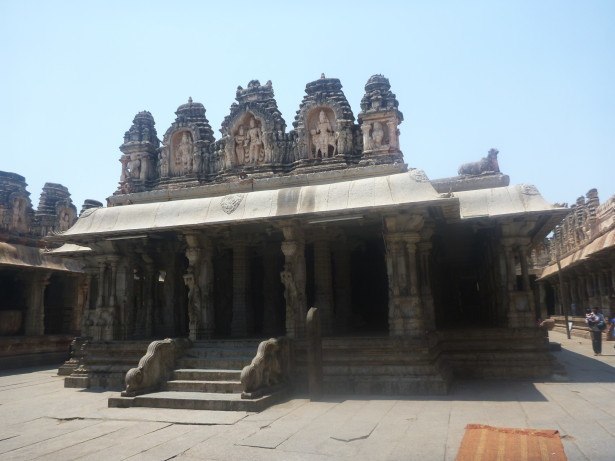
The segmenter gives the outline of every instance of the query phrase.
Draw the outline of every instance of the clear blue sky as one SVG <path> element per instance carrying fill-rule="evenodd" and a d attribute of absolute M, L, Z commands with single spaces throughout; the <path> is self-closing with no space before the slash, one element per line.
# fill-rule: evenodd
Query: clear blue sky
<path fill-rule="evenodd" d="M 246 86 L 249 80 L 272 81 L 278 104 L 289 129 L 303 96 L 305 84 L 324 74 L 340 79 L 356 117 L 367 79 L 378 72 L 389 78 L 405 118 L 399 130 L 406 164 L 423 169 L 430 178 L 454 176 L 460 163 L 480 159 L 492 146 L 500 149 L 500 169 L 511 177 L 511 182 L 535 184 L 549 202 L 572 202 L 593 187 L 598 188 L 602 202 L 615 193 L 615 1 L 319 1 L 185 2 L 135 1 L 0 1 L 0 138 L 2 142 L 0 169 L 25 175 L 35 207 L 44 181 L 59 182 L 68 187 L 78 208 L 87 197 L 103 201 L 115 191 L 120 174 L 119 146 L 137 111 L 149 110 L 155 118 L 159 139 L 174 120 L 176 108 L 190 97 L 204 105 L 217 138 L 223 117 L 228 114 L 238 85 Z"/>

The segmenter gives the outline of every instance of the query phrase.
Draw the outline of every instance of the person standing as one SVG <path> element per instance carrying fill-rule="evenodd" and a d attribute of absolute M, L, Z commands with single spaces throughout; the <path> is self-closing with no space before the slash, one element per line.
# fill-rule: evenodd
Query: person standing
<path fill-rule="evenodd" d="M 602 349 L 602 332 L 606 326 L 604 316 L 598 308 L 594 308 L 586 310 L 586 316 L 585 321 L 589 327 L 591 335 L 592 341 L 592 347 L 595 355 L 601 355 Z"/>

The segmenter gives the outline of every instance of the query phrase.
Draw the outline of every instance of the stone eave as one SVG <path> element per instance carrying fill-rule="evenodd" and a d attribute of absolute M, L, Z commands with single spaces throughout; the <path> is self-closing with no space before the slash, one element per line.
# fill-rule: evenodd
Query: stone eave
<path fill-rule="evenodd" d="M 132 234 L 154 233 L 256 222 L 272 222 L 295 218 L 306 220 L 325 218 L 342 218 L 363 213 L 379 213 L 383 214 L 413 210 L 419 212 L 429 207 L 437 207 L 443 210 L 445 218 L 456 219 L 459 213 L 459 200 L 454 197 L 444 197 L 437 193 L 428 181 L 417 180 L 410 172 L 315 185 L 239 193 L 221 196 L 138 204 L 94 209 L 83 214 L 72 228 L 65 232 L 47 237 L 48 241 L 82 243 L 109 236 L 128 236 Z"/>
<path fill-rule="evenodd" d="M 613 228 L 597 237 L 581 248 L 567 255 L 561 259 L 560 264 L 563 271 L 598 257 L 608 251 L 615 251 L 615 228 Z M 539 280 L 544 280 L 557 274 L 558 270 L 557 263 L 552 263 L 544 268 L 540 275 Z"/>
<path fill-rule="evenodd" d="M 42 249 L 4 242 L 0 242 L 0 267 L 8 267 L 25 268 L 35 270 L 41 270 L 63 272 L 72 272 L 77 273 L 82 271 L 80 265 L 73 261 L 68 261 L 48 255 Z"/>

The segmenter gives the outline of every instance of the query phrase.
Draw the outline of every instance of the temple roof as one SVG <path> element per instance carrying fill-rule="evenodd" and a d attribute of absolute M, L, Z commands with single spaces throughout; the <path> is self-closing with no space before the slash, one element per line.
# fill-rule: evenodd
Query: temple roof
<path fill-rule="evenodd" d="M 87 210 L 70 230 L 49 238 L 58 241 L 82 241 L 97 235 L 131 234 L 136 232 L 169 230 L 218 224 L 298 217 L 310 218 L 335 217 L 377 209 L 381 211 L 399 211 L 406 206 L 420 206 L 443 205 L 449 218 L 458 216 L 458 200 L 454 197 L 444 197 L 435 190 L 428 181 L 422 179 L 411 172 L 329 183 L 230 194 L 222 196 L 137 204 Z"/>

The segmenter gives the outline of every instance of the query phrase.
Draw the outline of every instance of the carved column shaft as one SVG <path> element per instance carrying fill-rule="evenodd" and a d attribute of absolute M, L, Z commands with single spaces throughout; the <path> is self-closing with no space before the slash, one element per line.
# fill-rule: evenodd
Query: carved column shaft
<path fill-rule="evenodd" d="M 51 274 L 50 272 L 35 272 L 28 277 L 29 285 L 27 293 L 27 308 L 25 326 L 25 335 L 32 336 L 43 335 L 45 331 L 44 318 L 44 297 L 46 286 L 48 285 Z"/>
<path fill-rule="evenodd" d="M 315 299 L 315 307 L 318 308 L 321 315 L 321 324 L 323 336 L 332 334 L 333 326 L 333 296 L 332 277 L 331 254 L 328 240 L 320 239 L 314 243 L 314 261 Z"/>
<path fill-rule="evenodd" d="M 281 282 L 280 281 L 278 265 L 279 246 L 275 244 L 269 243 L 264 247 L 263 258 L 263 268 L 264 272 L 263 283 L 264 305 L 263 320 L 263 334 L 270 336 L 277 335 L 282 329 L 282 327 L 278 313 L 278 308 L 281 304 L 280 293 Z"/>
<path fill-rule="evenodd" d="M 247 253 L 247 248 L 244 242 L 240 241 L 235 241 L 233 248 L 233 313 L 231 325 L 231 335 L 234 337 L 246 337 L 249 333 L 249 312 L 248 285 L 249 281 L 248 276 L 249 271 Z"/>
<path fill-rule="evenodd" d="M 98 286 L 98 293 L 96 305 L 97 308 L 103 307 L 105 302 L 105 272 L 106 266 L 104 262 L 100 261 L 98 263 L 98 280 L 97 278 Z"/>
<path fill-rule="evenodd" d="M 306 294 L 305 244 L 297 229 L 293 226 L 283 228 L 286 240 L 282 242 L 282 251 L 285 257 L 284 269 L 281 274 L 281 278 L 285 288 L 284 293 L 286 305 L 286 335 L 293 338 L 303 337 L 305 334 L 305 318 L 307 309 Z"/>
<path fill-rule="evenodd" d="M 350 250 L 347 243 L 343 240 L 334 246 L 334 278 L 335 282 L 334 291 L 336 326 L 337 331 L 343 332 L 348 329 L 351 319 L 351 265 Z"/>

